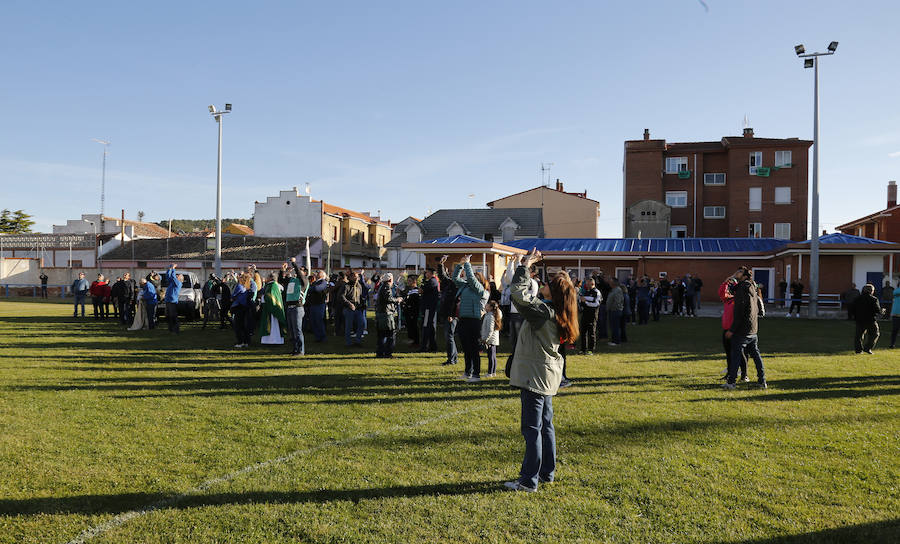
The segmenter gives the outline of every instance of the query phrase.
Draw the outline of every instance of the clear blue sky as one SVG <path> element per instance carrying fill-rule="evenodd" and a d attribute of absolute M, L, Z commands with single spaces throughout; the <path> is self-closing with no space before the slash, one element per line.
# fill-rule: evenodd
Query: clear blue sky
<path fill-rule="evenodd" d="M 540 162 L 555 162 L 551 176 L 601 202 L 601 236 L 621 236 L 622 140 L 640 138 L 644 128 L 669 141 L 708 140 L 739 133 L 746 113 L 758 136 L 812 138 L 812 75 L 792 53 L 795 42 L 822 50 L 831 39 L 841 41 L 837 54 L 821 63 L 822 223 L 826 228 L 884 207 L 887 180 L 900 178 L 899 34 L 900 2 L 810 2 L 706 0 L 709 11 L 697 0 L 642 2 L 537 2 L 516 0 L 467 2 L 157 2 L 139 7 L 127 2 L 5 2 L 0 20 L 0 207 L 22 208 L 36 216 L 38 230 L 98 209 L 101 148 L 91 137 L 111 139 L 106 212 L 115 216 L 122 207 L 130 219 L 143 209 L 148 220 L 214 217 L 216 130 L 206 105 L 235 104 L 225 124 L 224 216 L 250 217 L 254 201 L 309 181 L 314 196 L 352 209 L 377 211 L 394 220 L 440 208 L 474 206 L 538 184 Z"/>

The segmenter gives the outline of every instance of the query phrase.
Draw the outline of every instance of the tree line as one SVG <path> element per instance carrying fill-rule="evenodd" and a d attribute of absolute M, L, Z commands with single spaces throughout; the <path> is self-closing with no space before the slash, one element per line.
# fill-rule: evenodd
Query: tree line
<path fill-rule="evenodd" d="M 196 232 L 215 228 L 215 219 L 171 219 L 171 228 L 172 232 Z M 248 226 L 253 229 L 253 219 L 233 218 L 222 218 L 223 229 L 228 225 L 234 223 Z M 169 220 L 161 220 L 155 224 L 167 229 L 169 228 Z"/>

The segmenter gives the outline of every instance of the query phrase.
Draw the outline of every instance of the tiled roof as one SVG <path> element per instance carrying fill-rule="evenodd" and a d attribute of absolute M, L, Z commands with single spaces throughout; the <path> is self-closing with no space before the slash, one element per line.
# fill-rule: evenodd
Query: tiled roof
<path fill-rule="evenodd" d="M 266 238 L 251 236 L 223 235 L 222 240 L 222 259 L 227 260 L 258 261 L 280 261 L 303 252 L 306 246 L 306 237 L 286 238 Z M 204 236 L 181 236 L 168 239 L 168 247 L 165 239 L 139 239 L 134 241 L 134 259 L 144 261 L 151 260 L 202 260 L 211 261 L 214 257 L 214 249 L 209 249 L 207 243 L 209 239 Z M 104 255 L 104 260 L 132 260 L 132 242 L 127 242 L 122 246 L 117 248 Z M 310 238 L 311 244 L 319 238 Z"/>
<path fill-rule="evenodd" d="M 900 206 L 893 206 L 852 221 L 844 224 L 837 227 L 839 229 L 849 228 L 860 224 L 869 222 L 879 217 L 884 214 L 889 214 L 896 211 L 900 212 Z"/>
<path fill-rule="evenodd" d="M 486 234 L 501 235 L 500 225 L 509 217 L 519 225 L 516 236 L 521 237 L 542 237 L 544 233 L 542 210 L 538 208 L 510 208 L 488 209 L 443 209 L 435 212 L 421 221 L 418 225 L 424 231 L 423 240 L 447 236 L 447 229 L 455 222 L 462 226 L 468 235 L 482 236 Z"/>
<path fill-rule="evenodd" d="M 232 223 L 227 226 L 223 228 L 223 233 L 239 234 L 251 236 L 255 233 L 253 229 L 247 225 Z"/>
<path fill-rule="evenodd" d="M 345 215 L 368 222 L 382 224 L 390 227 L 390 223 L 373 217 L 367 214 L 344 208 L 322 201 L 323 209 L 323 213 L 341 216 Z M 318 202 L 320 201 L 313 200 L 313 202 Z"/>
<path fill-rule="evenodd" d="M 146 222 L 142 222 L 126 219 L 124 222 L 126 226 L 130 226 L 134 228 L 134 233 L 136 237 L 147 238 L 165 238 L 170 236 L 168 229 L 154 223 Z M 104 216 L 102 221 L 114 221 L 118 226 L 122 222 L 121 218 L 109 217 Z M 172 232 L 171 237 L 176 235 Z"/>

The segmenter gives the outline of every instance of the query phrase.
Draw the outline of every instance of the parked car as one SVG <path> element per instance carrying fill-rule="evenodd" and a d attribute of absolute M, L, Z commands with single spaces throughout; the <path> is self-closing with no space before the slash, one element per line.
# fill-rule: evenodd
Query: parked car
<path fill-rule="evenodd" d="M 178 307 L 178 314 L 189 319 L 200 319 L 202 316 L 202 291 L 200 282 L 196 273 L 184 271 L 176 271 L 183 276 L 182 287 L 179 294 Z M 159 300 L 163 300 L 168 283 L 167 277 L 164 271 L 159 273 L 160 279 Z M 161 315 L 165 313 L 165 304 L 159 304 L 157 308 L 157 313 Z"/>

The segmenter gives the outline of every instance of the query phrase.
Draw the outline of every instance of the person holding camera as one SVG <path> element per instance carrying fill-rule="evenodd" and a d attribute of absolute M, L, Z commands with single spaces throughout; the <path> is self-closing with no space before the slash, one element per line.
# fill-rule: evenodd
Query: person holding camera
<path fill-rule="evenodd" d="M 280 277 L 279 281 L 284 281 L 286 319 L 293 343 L 292 356 L 305 355 L 305 346 L 303 328 L 303 320 L 305 313 L 304 305 L 309 284 L 305 267 L 298 267 L 296 263 L 296 257 L 291 257 L 290 262 L 292 270 L 287 272 L 284 277 Z"/>
<path fill-rule="evenodd" d="M 395 294 L 393 278 L 393 274 L 385 273 L 380 279 L 376 301 L 376 309 L 375 314 L 377 330 L 377 337 L 376 358 L 394 358 L 393 351 L 395 346 L 398 323 L 399 306 L 403 299 Z"/>
<path fill-rule="evenodd" d="M 485 306 L 490 294 L 485 277 L 481 272 L 475 273 L 470 262 L 471 255 L 466 255 L 454 268 L 453 278 L 459 292 L 459 318 L 460 338 L 463 345 L 465 360 L 465 372 L 461 378 L 469 382 L 479 382 L 481 369 L 480 352 L 480 344 L 481 320 Z"/>
<path fill-rule="evenodd" d="M 509 364 L 510 385 L 520 390 L 521 412 L 521 430 L 525 443 L 525 452 L 518 479 L 503 483 L 507 489 L 515 491 L 536 492 L 539 484 L 553 482 L 555 478 L 556 458 L 556 440 L 553 419 L 552 397 L 558 393 L 563 376 L 563 358 L 559 351 L 560 344 L 573 343 L 579 336 L 577 293 L 568 274 L 562 271 L 553 276 L 548 283 L 541 286 L 538 296 L 531 296 L 529 268 L 542 257 L 535 247 L 526 257 L 516 271 L 510 286 L 512 301 L 524 319 L 515 351 Z"/>

